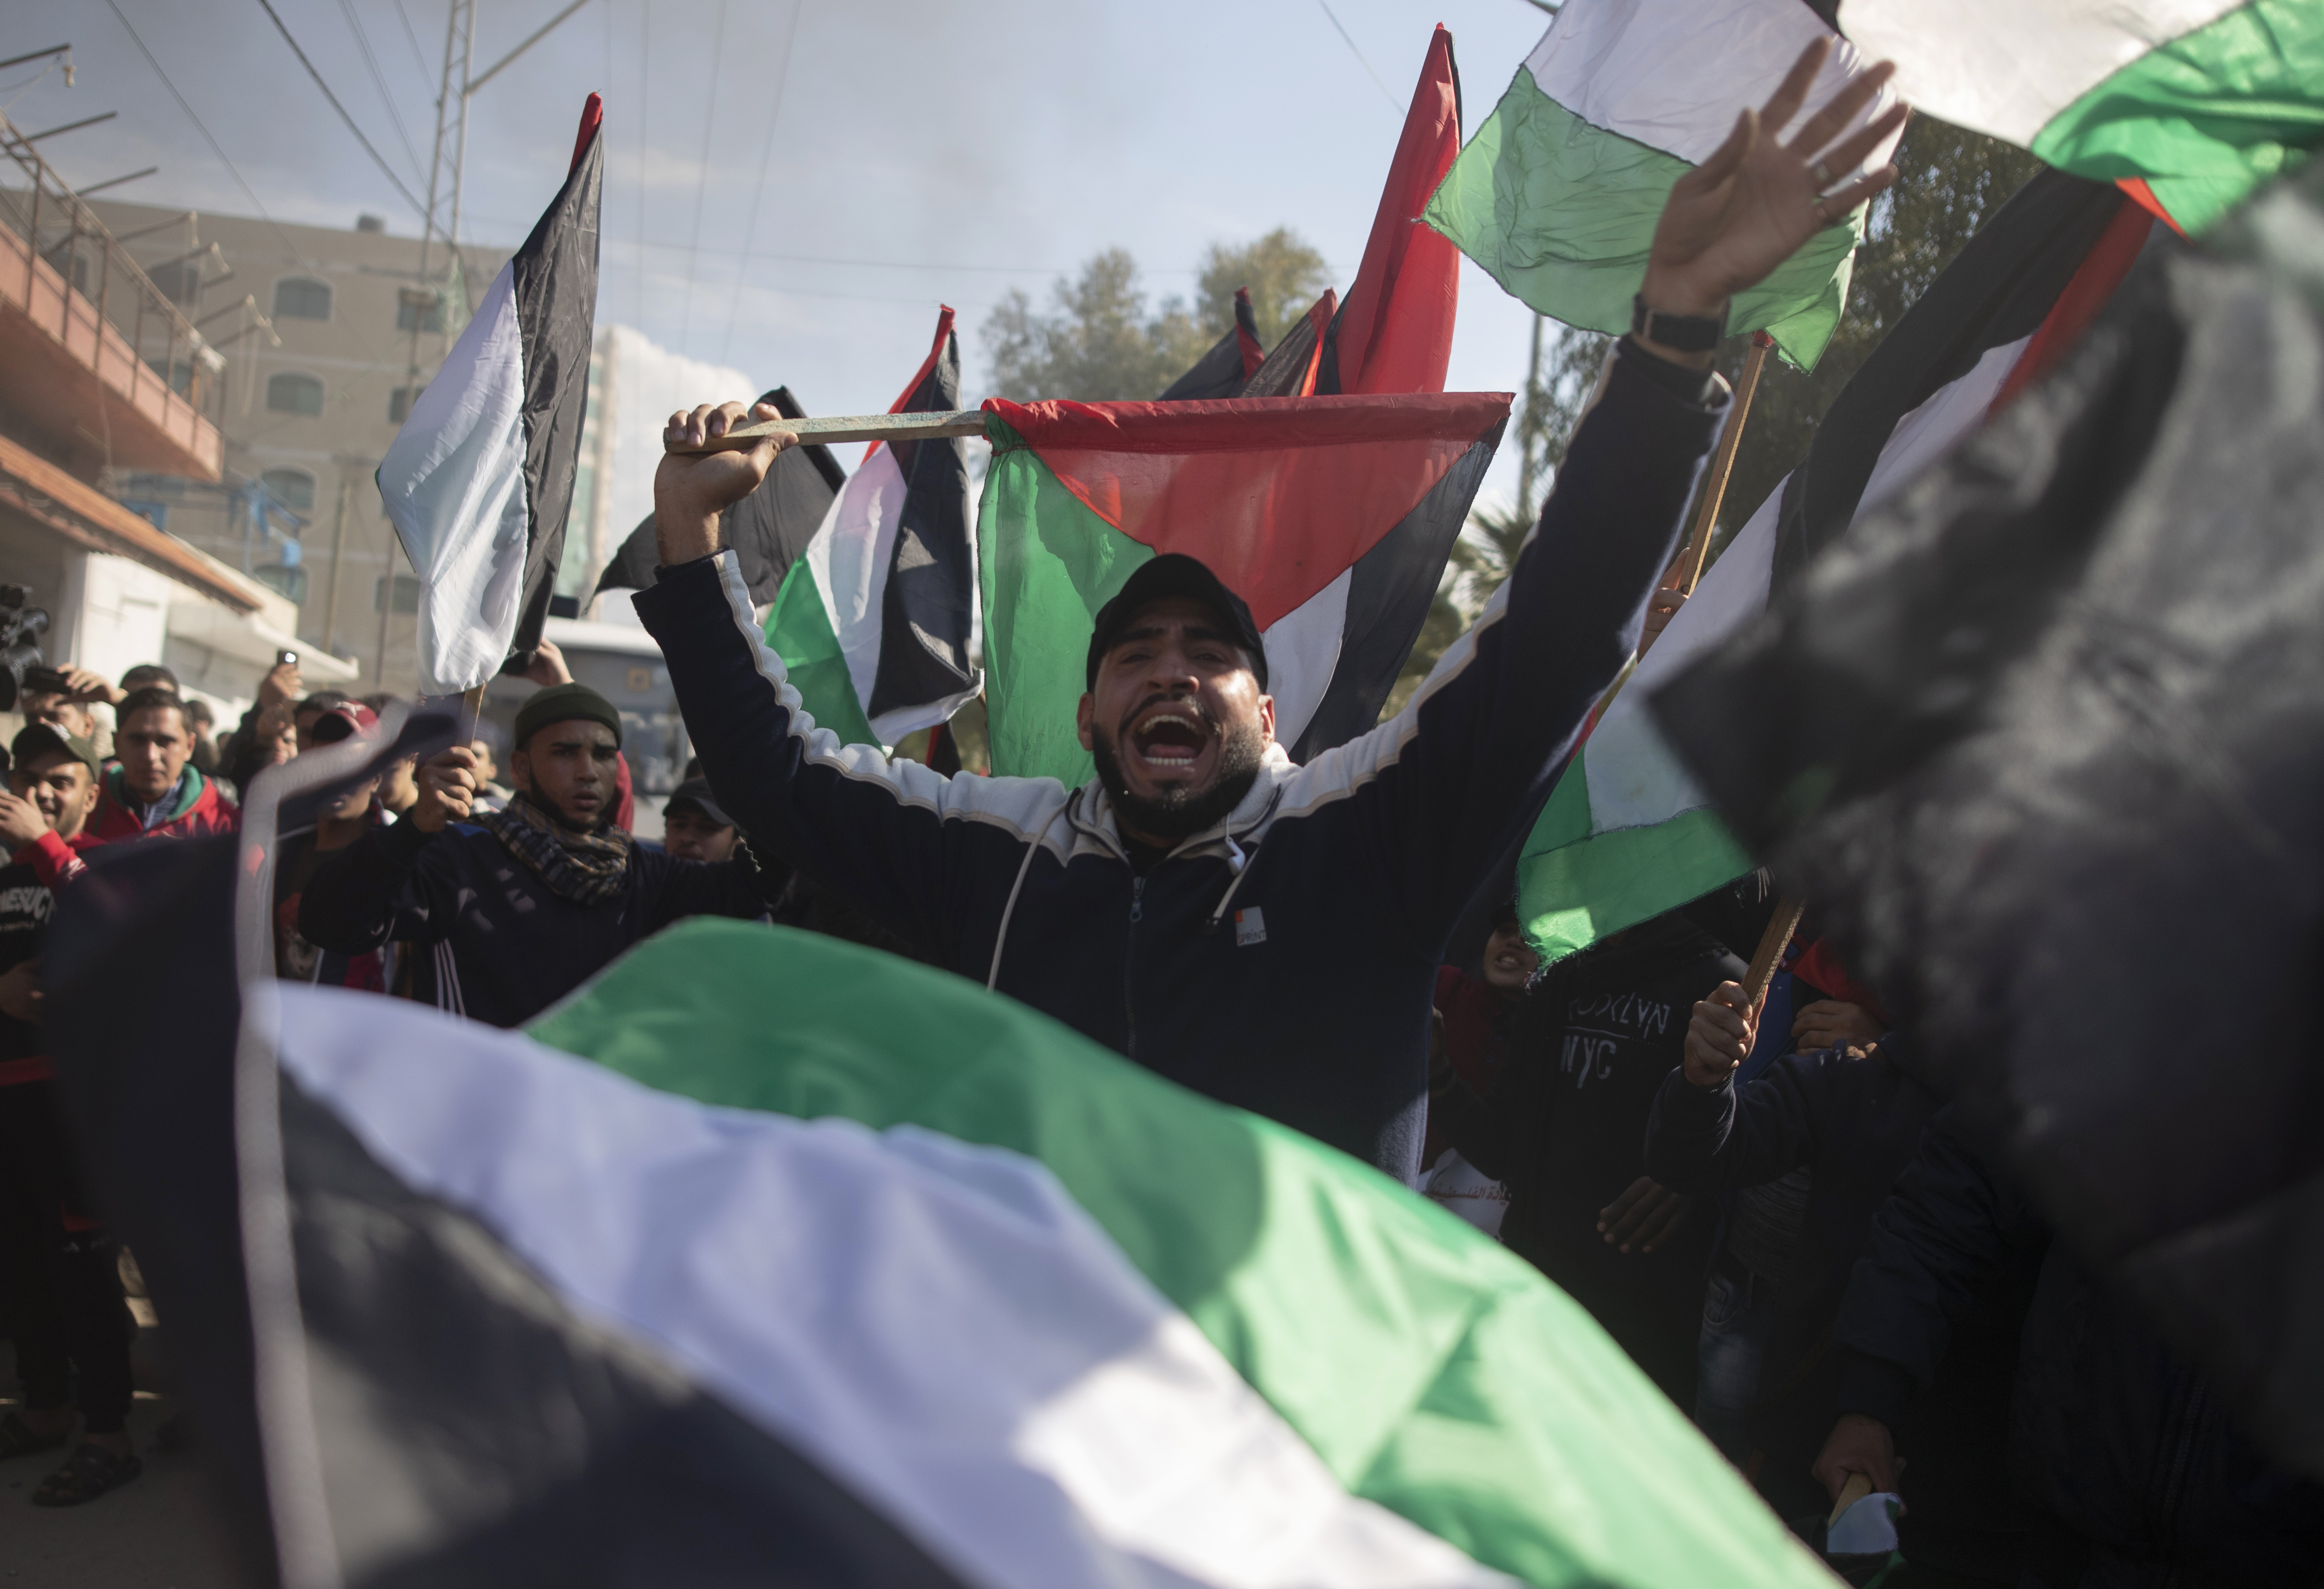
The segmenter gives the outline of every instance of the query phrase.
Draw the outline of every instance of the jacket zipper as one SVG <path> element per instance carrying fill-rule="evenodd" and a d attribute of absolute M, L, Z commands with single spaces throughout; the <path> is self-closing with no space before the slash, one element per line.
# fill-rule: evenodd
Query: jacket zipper
<path fill-rule="evenodd" d="M 1134 1060 L 1137 1055 L 1133 988 L 1133 978 L 1136 938 L 1134 928 L 1142 919 L 1142 894 L 1147 880 L 1144 875 L 1134 875 L 1132 898 L 1129 918 L 1133 930 L 1130 933 L 1125 958 L 1124 981 L 1126 1055 Z"/>

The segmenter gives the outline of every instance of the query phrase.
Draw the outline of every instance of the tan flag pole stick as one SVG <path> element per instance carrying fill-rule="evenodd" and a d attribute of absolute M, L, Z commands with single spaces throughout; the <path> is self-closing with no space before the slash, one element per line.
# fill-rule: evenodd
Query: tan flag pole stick
<path fill-rule="evenodd" d="M 779 433 L 791 434 L 803 442 L 839 444 L 859 441 L 910 441 L 928 439 L 982 436 L 984 431 L 984 417 L 980 410 L 900 413 L 845 417 L 788 418 L 746 422 L 696 446 L 673 446 L 665 439 L 665 451 L 671 453 L 701 454 L 729 450 L 747 450 L 765 437 Z"/>
<path fill-rule="evenodd" d="M 1760 1005 L 1783 954 L 1804 912 L 1804 902 L 1794 897 L 1784 896 L 1779 899 L 1747 972 L 1744 988 L 1748 1007 L 1755 1010 Z"/>
<path fill-rule="evenodd" d="M 1753 397 L 1773 340 L 1765 331 L 1756 332 L 1735 392 L 1732 407 L 1715 453 L 1689 540 L 1678 562 L 1680 577 L 1675 588 L 1690 596 L 1700 579 L 1706 560 L 1711 535 L 1729 478 Z"/>

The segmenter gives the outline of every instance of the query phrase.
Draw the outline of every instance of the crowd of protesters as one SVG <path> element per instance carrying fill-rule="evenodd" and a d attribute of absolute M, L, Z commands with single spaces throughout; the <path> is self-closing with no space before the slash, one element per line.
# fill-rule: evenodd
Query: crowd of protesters
<path fill-rule="evenodd" d="M 506 784 L 482 743 L 381 768 L 275 838 L 275 965 L 282 976 L 420 1000 L 469 1019 L 514 1026 L 675 919 L 703 914 L 806 926 L 918 957 L 1037 1007 L 1167 1077 L 1303 1131 L 1459 1209 L 1570 1294 L 1765 1495 L 1811 1538 L 1854 1495 L 1904 1497 L 1909 1584 L 2110 1584 L 2310 1582 L 2324 1555 L 2324 1494 L 2271 1464 L 2138 1310 L 2083 1271 L 1919 1060 L 1913 1037 L 1808 919 L 1784 942 L 1764 998 L 1741 985 L 1780 906 L 1759 874 L 1545 963 L 1527 942 L 1507 861 L 1610 680 L 1678 604 L 1652 593 L 1730 397 L 1689 326 L 1760 279 L 1823 220 L 1882 184 L 1820 196 L 1807 161 L 1856 162 L 1847 93 L 1782 147 L 1748 131 L 1674 190 L 1640 295 L 1638 329 L 1619 343 L 1528 546 L 1490 607 L 1409 706 L 1376 730 L 1301 767 L 1275 738 L 1266 644 L 1243 598 L 1194 558 L 1155 556 L 1095 614 L 1076 729 L 1098 771 L 1087 786 L 943 772 L 840 741 L 802 712 L 718 537 L 721 513 L 759 485 L 785 437 L 744 450 L 688 452 L 746 417 L 739 403 L 673 414 L 655 497 L 660 572 L 635 606 L 660 645 L 702 764 L 669 799 L 659 846 L 632 838 L 621 715 L 544 650 L 509 748 Z M 24 1395 L 0 1426 L 0 1461 L 65 1445 L 74 1368 L 84 1438 L 32 1499 L 71 1505 L 136 1476 L 126 1437 L 129 1331 L 112 1250 L 77 1189 L 40 1039 L 39 935 L 91 846 L 233 831 L 239 789 L 270 765 L 381 732 L 375 703 L 298 691 L 295 670 L 271 674 L 253 711 L 219 744 L 161 669 L 109 684 L 76 672 L 28 697 L 0 818 L 14 859 L 0 905 L 0 1266 Z M 1765 213 L 1702 197 L 1739 171 L 1776 194 Z M 99 757 L 88 702 L 114 707 L 115 759 Z"/>

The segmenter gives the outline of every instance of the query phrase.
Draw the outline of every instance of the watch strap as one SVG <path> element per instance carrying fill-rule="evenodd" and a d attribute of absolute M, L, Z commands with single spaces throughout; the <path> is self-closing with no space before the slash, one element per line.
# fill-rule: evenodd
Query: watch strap
<path fill-rule="evenodd" d="M 1651 309 L 1641 297 L 1634 294 L 1631 334 L 1663 346 L 1689 353 L 1713 351 L 1726 337 L 1727 314 L 1724 309 L 1717 318 L 1680 315 Z"/>

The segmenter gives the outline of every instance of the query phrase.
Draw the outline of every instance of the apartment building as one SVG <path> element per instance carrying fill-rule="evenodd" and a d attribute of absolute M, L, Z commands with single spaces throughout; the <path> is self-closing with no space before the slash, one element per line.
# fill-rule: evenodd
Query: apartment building
<path fill-rule="evenodd" d="M 88 208 L 229 361 L 211 410 L 223 448 L 215 482 L 165 471 L 115 467 L 106 480 L 114 496 L 155 524 L 272 590 L 296 606 L 299 640 L 355 668 L 365 688 L 408 692 L 416 686 L 413 650 L 417 586 L 383 511 L 374 474 L 402 420 L 413 393 L 437 369 L 473 301 L 505 262 L 507 252 L 463 244 L 457 273 L 446 284 L 440 239 L 423 282 L 419 238 L 391 235 L 377 217 L 352 217 L 346 230 L 97 199 Z"/>

